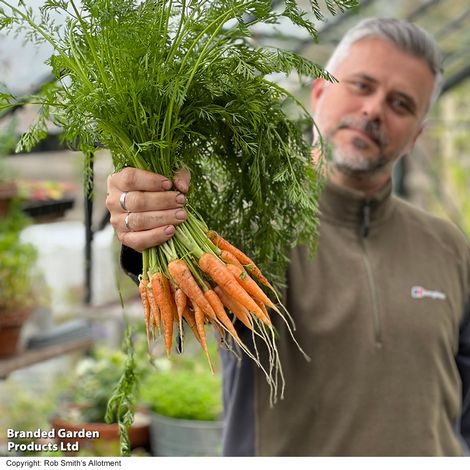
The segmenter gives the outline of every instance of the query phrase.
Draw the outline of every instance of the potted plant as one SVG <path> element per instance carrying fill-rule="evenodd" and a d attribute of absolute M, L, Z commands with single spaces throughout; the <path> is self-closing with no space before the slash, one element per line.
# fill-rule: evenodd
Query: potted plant
<path fill-rule="evenodd" d="M 0 218 L 0 357 L 8 357 L 16 354 L 21 346 L 20 337 L 22 326 L 31 314 L 35 301 L 36 258 L 37 254 L 34 246 L 21 242 L 20 231 L 29 223 L 29 219 L 23 214 L 16 200 L 8 209 L 5 215 Z"/>
<path fill-rule="evenodd" d="M 208 367 L 204 355 L 196 355 L 191 358 L 186 356 L 155 361 L 157 371 L 146 376 L 142 385 L 142 399 L 151 411 L 151 444 L 152 454 L 158 456 L 220 456 L 222 451 L 222 430 L 223 432 L 221 378 L 218 372 L 212 373 Z M 216 357 L 217 353 L 211 356 Z"/>
<path fill-rule="evenodd" d="M 105 422 L 108 401 L 116 384 L 119 380 L 127 357 L 122 351 L 115 351 L 105 348 L 98 348 L 93 351 L 92 356 L 81 359 L 76 366 L 73 385 L 64 398 L 62 407 L 51 420 L 52 427 L 56 430 L 55 434 L 58 442 L 62 444 L 62 449 L 67 449 L 68 444 L 73 453 L 87 454 L 97 456 L 104 456 L 119 455 L 120 444 L 119 439 L 120 433 L 118 424 L 114 423 L 109 424 Z M 150 421 L 145 411 L 136 410 L 134 424 L 128 429 L 131 448 L 147 448 L 149 443 Z M 98 437 L 90 437 L 70 436 L 83 430 Z"/>

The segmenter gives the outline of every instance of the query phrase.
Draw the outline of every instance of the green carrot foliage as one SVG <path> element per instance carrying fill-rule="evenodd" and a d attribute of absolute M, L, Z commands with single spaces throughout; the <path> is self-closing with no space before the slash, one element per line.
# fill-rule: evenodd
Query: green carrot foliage
<path fill-rule="evenodd" d="M 26 31 L 31 41 L 50 43 L 55 50 L 49 61 L 57 81 L 29 100 L 40 105 L 38 120 L 21 140 L 18 150 L 29 150 L 43 138 L 47 121 L 51 120 L 63 128 L 65 139 L 89 156 L 98 144 L 110 149 L 116 170 L 129 166 L 151 170 L 171 177 L 176 167 L 185 166 L 192 172 L 191 204 L 211 228 L 218 231 L 251 256 L 278 285 L 283 278 L 289 249 L 300 240 L 315 248 L 319 179 L 311 161 L 311 147 L 304 134 L 313 124 L 310 115 L 291 94 L 270 80 L 270 74 L 296 72 L 303 78 L 331 77 L 312 62 L 292 52 L 268 47 L 256 47 L 251 38 L 251 27 L 257 24 L 277 24 L 284 16 L 316 38 L 316 26 L 294 0 L 273 3 L 266 0 L 160 0 L 156 1 L 114 0 L 46 0 L 37 14 L 22 1 L 16 3 L 0 0 L 0 31 Z M 355 5 L 356 0 L 326 1 L 327 8 L 332 14 Z M 0 98 L 0 109 L 16 103 L 5 93 Z M 315 19 L 322 19 L 323 15 L 316 1 L 310 1 Z M 295 105 L 296 116 L 287 112 L 287 103 Z M 66 19 L 62 22 L 55 21 L 57 14 Z"/>

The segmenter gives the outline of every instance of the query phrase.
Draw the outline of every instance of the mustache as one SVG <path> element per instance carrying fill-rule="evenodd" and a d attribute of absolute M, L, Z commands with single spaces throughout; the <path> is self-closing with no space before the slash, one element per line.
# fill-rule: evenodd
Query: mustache
<path fill-rule="evenodd" d="M 346 116 L 340 122 L 337 128 L 337 130 L 345 129 L 349 128 L 359 130 L 363 132 L 377 144 L 381 149 L 389 144 L 389 140 L 385 133 L 380 129 L 380 125 L 377 121 L 373 121 L 368 119 Z"/>

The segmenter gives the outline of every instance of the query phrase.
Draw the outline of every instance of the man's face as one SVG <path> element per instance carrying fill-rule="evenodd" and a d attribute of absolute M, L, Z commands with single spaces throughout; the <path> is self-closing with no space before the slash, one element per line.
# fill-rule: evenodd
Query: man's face
<path fill-rule="evenodd" d="M 350 175 L 373 175 L 379 173 L 390 174 L 393 163 L 410 151 L 421 130 L 421 125 L 428 106 L 434 83 L 434 75 L 425 61 L 403 52 L 387 41 L 377 38 L 366 38 L 352 45 L 343 60 L 331 72 L 339 83 L 332 83 L 317 79 L 312 89 L 312 103 L 315 121 L 323 137 L 331 147 L 333 163 L 338 172 Z"/>

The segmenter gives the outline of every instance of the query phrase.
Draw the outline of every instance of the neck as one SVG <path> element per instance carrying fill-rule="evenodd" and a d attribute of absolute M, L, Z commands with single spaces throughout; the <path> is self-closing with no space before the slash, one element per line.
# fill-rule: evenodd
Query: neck
<path fill-rule="evenodd" d="M 390 173 L 382 173 L 373 175 L 367 174 L 346 174 L 340 171 L 336 168 L 332 166 L 328 166 L 328 179 L 338 186 L 349 188 L 358 191 L 363 192 L 367 198 L 374 196 L 378 192 L 387 184 L 390 179 Z"/>
<path fill-rule="evenodd" d="M 337 169 L 333 164 L 325 162 L 323 158 L 322 153 L 319 148 L 314 148 L 312 155 L 312 162 L 316 165 L 320 172 L 336 185 L 352 189 L 358 191 L 363 192 L 367 198 L 371 197 L 382 189 L 387 184 L 391 177 L 390 173 L 386 171 L 372 175 L 368 173 L 355 173 L 347 174 Z"/>

